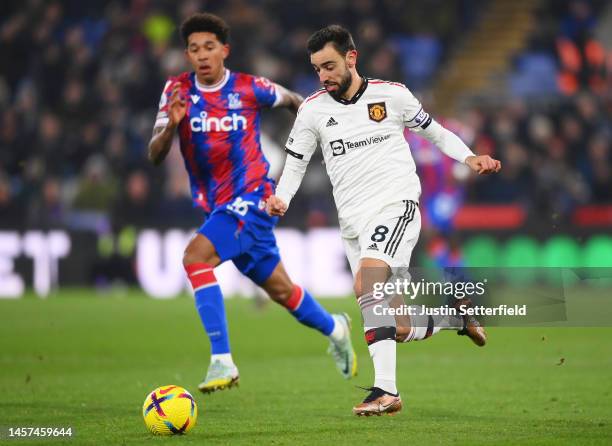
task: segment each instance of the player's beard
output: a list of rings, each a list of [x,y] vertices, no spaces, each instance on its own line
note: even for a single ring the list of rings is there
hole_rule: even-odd
[[[334,91],[328,91],[330,95],[336,99],[341,98],[346,92],[349,88],[351,84],[352,78],[350,70],[347,67],[338,84],[338,88]]]

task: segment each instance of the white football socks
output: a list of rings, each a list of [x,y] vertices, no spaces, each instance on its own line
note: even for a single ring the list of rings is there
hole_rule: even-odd
[[[334,322],[334,327],[332,331],[328,336],[332,342],[337,343],[341,341],[345,338],[346,334],[345,326],[339,321],[340,317],[336,315],[332,315]]]
[[[396,342],[393,340],[382,340],[367,346],[374,365],[375,376],[374,387],[378,387],[385,391],[393,394],[397,394],[396,379]]]
[[[385,391],[393,394],[397,394],[396,381],[396,344],[395,339],[383,339],[377,340],[373,339],[368,341],[368,349],[373,362],[375,374],[374,387],[378,387]],[[370,331],[373,336],[376,336],[373,330],[382,328],[392,330],[392,335],[395,336],[396,321],[394,316],[389,315],[388,310],[389,306],[386,299],[378,299],[373,297],[372,293],[368,293],[357,299],[362,313],[364,325],[364,330],[366,333]]]
[[[235,367],[235,365],[233,361],[231,353],[227,353],[225,354],[215,354],[211,355],[211,364],[215,362],[215,361],[219,361],[224,365],[228,367]]]

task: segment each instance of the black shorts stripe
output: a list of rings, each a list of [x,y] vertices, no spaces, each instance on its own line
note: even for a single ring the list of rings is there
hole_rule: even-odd
[[[398,232],[398,235],[390,246],[387,254],[393,257],[396,253],[402,238],[405,233],[407,227],[408,227],[409,223],[413,221],[416,208],[416,203],[409,201],[409,211],[408,216],[404,218],[401,226]]]
[[[427,328],[426,333],[423,339],[427,339],[428,338],[433,334],[434,326],[434,321],[432,316],[430,315],[429,314],[428,320],[428,324]]]
[[[402,227],[405,225],[406,219],[410,216],[412,205],[411,207],[412,200],[404,200],[406,205],[406,209],[402,217],[399,218],[397,223],[391,236],[385,247],[384,253],[390,255],[394,245],[395,245],[397,240],[400,235]]]
[[[411,207],[411,212],[404,225],[402,228],[401,232],[391,254],[392,258],[396,254],[397,250],[406,230],[409,225],[414,219],[415,212],[417,207],[417,203],[411,202],[412,206]]]
[[[402,219],[402,223],[398,231],[398,235],[395,239],[391,245],[387,254],[392,257],[394,257],[396,251],[402,236],[405,229],[405,228],[411,220],[410,217],[407,217]]]
[[[409,204],[409,200],[403,200],[406,206],[406,209],[402,217],[399,218],[396,224],[390,237],[385,246],[384,253],[388,255],[388,250],[394,239],[398,233],[398,230],[402,223],[404,218],[408,216],[410,209]]]

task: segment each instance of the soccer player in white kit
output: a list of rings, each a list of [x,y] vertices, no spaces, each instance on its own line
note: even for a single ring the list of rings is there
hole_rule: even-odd
[[[406,127],[435,143],[444,153],[481,174],[499,172],[501,164],[487,155],[477,156],[454,134],[435,121],[406,87],[399,83],[361,77],[356,70],[357,52],[350,32],[337,25],[332,25],[315,32],[307,43],[310,59],[323,87],[304,100],[286,144],[287,160],[275,194],[267,200],[267,210],[272,215],[284,215],[304,176],[308,162],[317,147],[321,147],[327,171],[331,181],[345,250],[355,279],[354,290],[363,316],[366,341],[374,364],[375,382],[365,400],[352,409],[356,415],[393,414],[402,409],[402,403],[396,384],[396,342],[426,339],[443,327],[429,316],[409,316],[409,321],[398,326],[394,316],[372,316],[373,305],[389,303],[374,298],[372,286],[375,281],[385,282],[392,274],[392,268],[407,267],[419,234],[421,224],[418,203],[421,190],[414,162],[403,134]],[[484,345],[486,338],[484,330],[473,317],[457,318],[461,321],[450,325],[479,345]]]

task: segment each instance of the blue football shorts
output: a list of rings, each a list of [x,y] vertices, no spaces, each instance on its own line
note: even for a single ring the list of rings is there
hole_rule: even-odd
[[[231,260],[240,272],[259,285],[266,281],[280,261],[279,251],[273,229],[279,219],[266,214],[263,196],[263,191],[257,190],[237,197],[232,201],[215,208],[197,232],[205,236],[210,240],[222,262]]]

